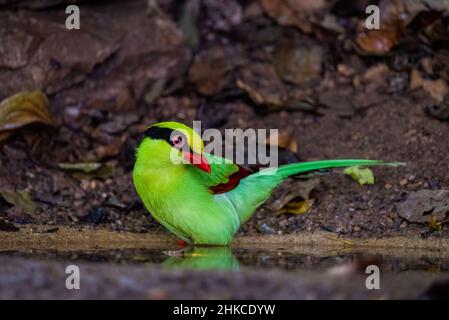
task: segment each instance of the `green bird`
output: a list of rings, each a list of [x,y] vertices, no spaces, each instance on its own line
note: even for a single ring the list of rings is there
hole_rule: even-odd
[[[268,199],[274,189],[288,177],[306,172],[341,167],[383,165],[396,166],[402,164],[395,162],[388,163],[376,160],[328,160],[298,163],[283,165],[277,168],[270,168],[254,172],[227,159],[205,153],[202,138],[191,128],[178,122],[161,122],[147,128],[143,139],[137,149],[133,177],[135,187],[146,208],[158,222],[171,232],[188,243],[193,244],[220,245],[228,245],[239,228],[251,217],[258,207]]]

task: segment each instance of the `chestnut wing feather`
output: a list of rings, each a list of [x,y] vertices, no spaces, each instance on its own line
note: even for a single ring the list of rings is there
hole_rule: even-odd
[[[199,177],[201,181],[208,189],[213,194],[221,194],[233,190],[239,183],[242,179],[253,173],[251,170],[243,166],[235,164],[230,160],[205,153],[204,155],[207,159],[211,168],[211,172],[207,173],[192,167],[193,172]]]

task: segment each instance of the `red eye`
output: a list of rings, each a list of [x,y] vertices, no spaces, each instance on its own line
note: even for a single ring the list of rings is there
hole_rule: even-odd
[[[182,147],[184,144],[184,140],[183,136],[179,135],[174,135],[176,136],[173,136],[172,140],[173,146],[178,147]]]

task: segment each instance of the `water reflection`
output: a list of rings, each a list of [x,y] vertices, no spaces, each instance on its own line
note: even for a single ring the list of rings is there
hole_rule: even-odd
[[[232,252],[231,247],[189,247],[185,249],[177,251],[170,251],[166,252],[170,257],[162,263],[163,266],[173,268],[189,269],[208,270],[212,269],[225,270],[237,270],[239,267],[239,261]]]
[[[359,250],[358,252],[332,249],[299,247],[294,248],[266,247],[251,248],[243,247],[187,247],[180,250],[175,246],[167,246],[167,247],[107,249],[69,250],[68,248],[52,249],[0,250],[0,255],[22,257],[33,259],[58,260],[70,262],[82,262],[126,264],[158,264],[168,268],[207,270],[213,269],[234,271],[242,267],[253,267],[259,269],[281,269],[295,271],[331,271],[340,266],[355,270],[362,270],[366,264],[377,264],[383,271],[398,273],[414,270],[424,271],[428,274],[432,274],[449,271],[449,255],[443,252],[422,251],[416,250],[405,252],[401,250],[393,252],[384,252],[380,250],[376,252],[372,249]]]

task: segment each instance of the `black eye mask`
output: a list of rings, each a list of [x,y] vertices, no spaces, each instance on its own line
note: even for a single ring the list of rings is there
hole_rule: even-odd
[[[182,132],[168,128],[154,126],[149,128],[144,132],[144,136],[153,139],[157,139],[164,140],[170,144],[171,146],[175,146],[171,138],[175,136],[176,135],[180,135],[187,143],[187,140],[185,136]]]

